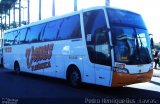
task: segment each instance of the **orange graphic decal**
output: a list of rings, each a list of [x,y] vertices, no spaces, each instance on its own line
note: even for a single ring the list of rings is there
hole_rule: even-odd
[[[54,44],[50,44],[46,45],[37,47],[32,46],[32,47],[27,49],[26,52],[26,60],[27,66],[28,68],[32,68],[32,70],[38,70],[47,68],[51,67],[50,60],[52,56],[52,52],[53,50]]]

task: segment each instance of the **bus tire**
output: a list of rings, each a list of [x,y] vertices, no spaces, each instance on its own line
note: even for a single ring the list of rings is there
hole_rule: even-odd
[[[73,66],[71,67],[69,67],[68,74],[67,75],[67,79],[69,83],[72,87],[79,87],[81,83],[81,76],[80,72],[77,67]]]
[[[14,70],[16,74],[20,74],[20,67],[18,62],[16,61],[14,65]]]

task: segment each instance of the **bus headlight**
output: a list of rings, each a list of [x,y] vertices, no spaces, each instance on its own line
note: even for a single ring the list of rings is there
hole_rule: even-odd
[[[115,72],[122,73],[129,74],[129,72],[126,68],[122,68],[116,67],[114,69]]]

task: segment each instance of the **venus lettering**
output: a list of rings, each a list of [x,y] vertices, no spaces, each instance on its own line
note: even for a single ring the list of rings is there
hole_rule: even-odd
[[[50,60],[52,56],[52,52],[53,50],[54,44],[50,44],[46,45],[37,47],[32,46],[32,47],[27,49],[26,52],[26,61],[28,69],[31,68],[33,69],[31,70],[38,70],[47,68],[51,67]],[[44,60],[43,61],[43,62],[40,61]],[[34,66],[33,64],[34,62]]]

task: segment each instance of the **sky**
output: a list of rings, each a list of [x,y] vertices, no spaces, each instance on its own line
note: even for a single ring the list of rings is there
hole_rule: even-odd
[[[120,8],[130,10],[138,13],[141,14],[144,20],[149,31],[149,33],[153,34],[154,41],[157,43],[160,42],[160,14],[159,9],[160,11],[160,5],[159,0],[111,0],[111,6]]]
[[[130,10],[131,11],[136,12],[142,15],[143,18],[149,31],[149,33],[152,33],[155,43],[160,42],[160,14],[159,10],[160,10],[159,0],[110,0],[110,6],[113,7]],[[55,0],[55,12],[56,16],[62,15],[68,13],[73,12],[74,5],[73,2],[75,0]],[[105,0],[78,0],[78,10],[85,8],[96,6],[104,6],[105,4]],[[48,18],[52,16],[52,0],[42,0],[42,19]],[[38,16],[39,16],[38,12],[39,0],[30,0],[30,16],[31,20],[29,21],[33,22],[38,21]],[[24,18],[21,20],[26,20],[27,18],[27,9],[22,10],[24,13],[22,17]],[[27,7],[26,2],[28,0],[22,0],[22,6]]]

